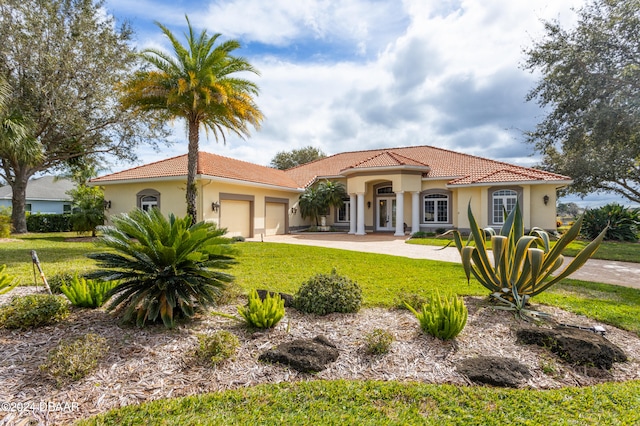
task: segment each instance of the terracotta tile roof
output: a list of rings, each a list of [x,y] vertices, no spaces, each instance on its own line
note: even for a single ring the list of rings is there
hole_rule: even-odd
[[[296,182],[283,171],[210,153],[200,152],[198,160],[198,174],[203,175],[264,184],[293,189],[299,188]],[[92,179],[91,182],[97,184],[121,181],[151,179],[158,178],[187,177],[187,154],[183,155],[178,156]]]
[[[343,170],[352,169],[357,169],[381,167],[415,166],[428,168],[427,165],[418,161],[390,151],[383,151],[370,158],[364,160],[359,163],[345,169]]]
[[[430,146],[413,146],[415,147],[394,148],[348,152],[338,154],[287,170],[286,173],[302,187],[306,186],[319,177],[339,176],[341,172],[348,169],[370,167],[387,167],[393,165],[422,165],[430,168],[424,175],[429,178],[448,178],[451,185],[462,185],[487,182],[557,181],[571,181],[569,177],[535,169],[518,166],[502,162]]]

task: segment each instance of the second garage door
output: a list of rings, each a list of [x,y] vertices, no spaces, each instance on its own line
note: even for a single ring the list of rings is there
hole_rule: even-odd
[[[267,202],[266,205],[265,231],[266,235],[280,235],[286,233],[286,204],[280,203],[273,203]]]

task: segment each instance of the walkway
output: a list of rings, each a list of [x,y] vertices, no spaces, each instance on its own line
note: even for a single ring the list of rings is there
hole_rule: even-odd
[[[456,247],[449,247],[443,250],[438,247],[410,244],[406,244],[407,237],[397,237],[390,234],[369,234],[360,236],[354,235],[332,233],[324,234],[300,234],[278,235],[263,237],[262,240],[266,242],[296,244],[326,247],[346,250],[393,255],[417,259],[427,259],[451,262],[460,262],[460,257]],[[618,285],[640,289],[640,263],[618,262],[594,259],[589,259],[585,265],[568,278],[574,279]],[[250,240],[255,241],[261,241],[260,236]],[[565,259],[565,265],[571,260]]]

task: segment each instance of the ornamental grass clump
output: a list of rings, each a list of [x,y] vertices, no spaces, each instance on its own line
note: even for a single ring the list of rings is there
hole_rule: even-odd
[[[534,227],[527,236],[524,232],[524,224],[518,202],[515,207],[507,216],[498,235],[493,228],[480,229],[475,219],[469,203],[468,212],[471,233],[465,246],[458,230],[448,231],[453,234],[455,243],[460,253],[467,280],[473,275],[479,283],[491,291],[491,297],[499,302],[498,309],[514,310],[522,319],[538,318],[547,315],[528,309],[528,299],[544,291],[580,268],[599,247],[606,233],[607,227],[589,244],[578,253],[568,266],[557,275],[550,276],[562,267],[564,259],[561,253],[579,234],[584,216],[580,216],[570,229],[551,247],[550,238],[547,232],[540,228]],[[485,234],[491,235],[492,250],[493,255],[491,260],[485,241]],[[476,245],[471,245],[472,240]]]
[[[10,329],[25,329],[38,327],[53,324],[67,317],[69,312],[67,299],[62,296],[44,294],[32,294],[34,295],[18,296],[13,298],[9,304],[0,308],[0,326]]]
[[[227,239],[222,237],[227,230],[217,228],[214,223],[200,222],[192,225],[190,217],[177,218],[172,214],[166,219],[157,208],[147,211],[137,210],[110,218],[115,226],[99,227],[102,234],[99,243],[113,250],[88,255],[97,261],[99,270],[86,274],[89,279],[116,280],[120,283],[110,291],[107,310],[123,312],[123,321],[134,321],[140,326],[161,320],[167,328],[173,327],[177,316],[191,318],[198,309],[203,309],[215,305],[216,298],[225,284],[233,280],[233,276],[216,269],[228,269],[235,262],[231,256],[234,252]]]
[[[69,381],[76,381],[84,377],[96,368],[100,359],[104,357],[108,351],[109,347],[105,338],[92,333],[88,333],[82,337],[71,341],[63,341],[50,352],[45,363],[38,367],[41,371],[55,379],[58,387]]]
[[[334,268],[330,274],[317,274],[302,284],[294,298],[295,307],[302,312],[324,315],[335,312],[342,313],[354,313],[359,311],[362,300],[362,292],[358,283],[338,274]]]
[[[419,312],[407,303],[405,305],[415,316],[418,320],[423,331],[437,338],[444,340],[449,340],[455,338],[464,328],[466,324],[468,316],[468,311],[462,298],[454,295],[442,298],[438,292],[436,295],[431,297],[429,302],[423,305]]]
[[[271,294],[268,291],[264,300],[259,297],[257,290],[253,289],[250,293],[248,299],[248,304],[245,306],[237,306],[238,312],[245,321],[248,326],[263,329],[273,328],[285,315],[284,301],[278,293]]]
[[[86,279],[75,274],[68,283],[64,282],[60,287],[60,291],[66,296],[73,305],[78,307],[95,308],[101,307],[107,301],[107,295],[118,283],[114,281],[106,281]]]

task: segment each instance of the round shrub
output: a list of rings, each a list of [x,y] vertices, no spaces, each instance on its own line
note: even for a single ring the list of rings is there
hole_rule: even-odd
[[[391,345],[394,339],[393,335],[389,332],[385,330],[381,329],[375,329],[365,335],[365,353],[372,355],[382,355],[388,353]]]
[[[62,296],[43,294],[35,294],[31,295],[14,297],[8,305],[4,306],[0,309],[0,325],[10,329],[24,329],[52,324],[65,318],[69,313],[66,297]]]
[[[90,372],[96,368],[99,360],[105,356],[109,349],[109,347],[105,338],[92,333],[88,333],[82,337],[72,341],[63,341],[50,352],[46,362],[38,367],[42,372],[54,378],[59,387],[69,380],[75,381],[84,377]]]
[[[239,339],[233,333],[222,330],[209,335],[207,334],[198,334],[199,348],[196,354],[199,358],[209,360],[213,366],[234,356],[237,349],[240,345]]]
[[[335,312],[342,313],[352,313],[356,312],[360,309],[362,298],[362,292],[360,287],[357,283],[343,276],[338,275],[334,269],[331,274],[317,274],[302,284],[295,296],[294,303],[296,308],[303,312],[324,315]]]

